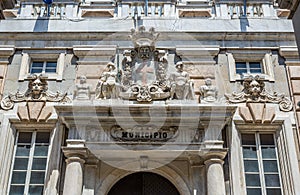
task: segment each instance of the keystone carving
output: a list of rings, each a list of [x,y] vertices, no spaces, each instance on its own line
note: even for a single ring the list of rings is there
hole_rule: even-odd
[[[258,75],[254,77],[250,76],[244,80],[243,84],[244,88],[240,93],[233,92],[232,94],[225,94],[226,100],[230,103],[254,102],[274,103],[278,103],[279,105],[280,110],[288,112],[292,109],[292,103],[284,94],[280,94],[276,92],[272,93],[266,91],[265,86],[263,79],[258,76],[260,75]]]

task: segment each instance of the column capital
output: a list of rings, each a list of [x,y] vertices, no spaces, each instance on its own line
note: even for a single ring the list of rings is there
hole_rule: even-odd
[[[64,154],[68,159],[67,158],[67,162],[71,162],[78,161],[83,163],[86,161],[83,159],[87,158],[88,154],[88,150],[85,146],[85,141],[83,140],[67,140],[67,146],[63,147],[62,146],[62,150]]]
[[[209,160],[212,159],[216,159],[223,160],[227,154],[228,150],[229,149],[224,148],[222,149],[206,149],[201,152],[204,154],[200,155],[203,157],[204,161],[204,162]]]
[[[218,158],[212,158],[205,160],[204,163],[207,167],[208,166],[212,164],[219,164],[223,165],[224,163],[224,161],[222,159]]]

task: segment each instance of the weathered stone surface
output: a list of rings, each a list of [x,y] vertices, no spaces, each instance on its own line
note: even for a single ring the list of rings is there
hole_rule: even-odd
[[[264,112],[263,121],[261,122],[266,123],[271,123],[275,116],[275,107],[267,107],[269,106],[265,107]]]
[[[291,82],[292,86],[292,90],[294,94],[300,94],[300,80],[292,80]]]
[[[248,107],[239,107],[239,113],[241,117],[242,117],[245,122],[253,122],[253,120],[252,116]]]
[[[45,105],[45,102],[41,101],[43,102],[27,102],[28,109],[29,115],[30,120],[33,120],[37,121],[42,110]]]
[[[47,106],[43,108],[38,119],[38,121],[45,121],[52,115],[53,107],[51,106]]]
[[[88,78],[92,78],[97,79],[100,77],[103,72],[105,68],[105,66],[95,65],[79,65],[78,68],[77,75],[84,75]]]
[[[300,66],[289,66],[288,69],[290,74],[290,78],[293,79],[300,79]]]
[[[300,106],[298,106],[298,102],[300,102],[300,95],[294,95],[294,102],[296,109],[299,109],[300,111]]]
[[[17,113],[21,121],[29,121],[29,115],[28,111],[27,106],[19,106],[18,109]]]
[[[5,75],[7,66],[1,65],[0,68],[0,78],[3,78]]]
[[[204,79],[209,77],[210,78],[215,78],[215,67],[211,65],[200,65],[188,64],[186,65],[185,66],[185,70],[189,73],[192,78],[197,78]]]
[[[257,122],[262,122],[263,118],[265,104],[263,103],[248,103],[247,105],[252,115],[254,121]]]

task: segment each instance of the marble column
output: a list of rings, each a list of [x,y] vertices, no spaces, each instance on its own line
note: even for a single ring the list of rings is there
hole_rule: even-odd
[[[82,194],[83,182],[83,168],[85,161],[84,159],[87,157],[87,148],[84,147],[84,141],[80,140],[67,140],[67,147],[64,147],[63,150],[64,153],[67,158],[66,161],[67,164],[66,167],[64,185],[63,191],[63,195],[80,195]]]
[[[224,161],[219,158],[213,157],[208,159],[204,162],[206,166],[206,168],[207,174],[206,172],[207,178],[207,195],[225,195],[225,186],[224,177],[223,166]]]

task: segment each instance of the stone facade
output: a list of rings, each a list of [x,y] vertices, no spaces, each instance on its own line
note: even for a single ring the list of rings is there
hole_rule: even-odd
[[[29,194],[33,193],[75,195],[133,193],[138,184],[131,186],[127,178],[143,173],[144,183],[139,186],[150,194],[237,195],[256,193],[297,195],[300,191],[298,120],[300,111],[296,105],[300,100],[298,52],[291,22],[274,1],[252,1],[244,5],[242,1],[200,1],[196,0],[176,1],[105,1],[99,0],[77,1],[56,1],[49,5],[34,0],[18,1],[14,9],[5,10],[6,20],[0,20],[0,81],[1,95],[0,165],[0,194]],[[166,187],[150,186],[156,181],[150,177],[162,179]],[[41,178],[37,182],[32,178]]]

